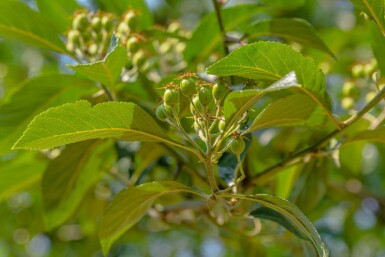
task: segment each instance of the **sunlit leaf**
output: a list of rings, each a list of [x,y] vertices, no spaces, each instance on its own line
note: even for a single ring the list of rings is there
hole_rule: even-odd
[[[53,148],[61,145],[73,143],[90,139],[105,138],[112,138],[130,141],[153,141],[164,142],[184,148],[189,149],[169,139],[165,132],[159,126],[152,117],[137,105],[133,103],[115,102],[110,102],[102,103],[92,107],[90,103],[86,101],[77,101],[79,102],[66,104],[61,106],[49,109],[35,117],[26,130],[23,135],[15,145],[14,148],[19,149],[44,149]]]
[[[384,35],[385,31],[385,21],[384,17],[385,13],[385,2],[382,0],[350,0],[358,9],[362,11],[366,14],[371,17],[378,26]]]
[[[107,255],[113,243],[122,235],[133,226],[142,218],[157,199],[163,195],[171,193],[184,192],[200,195],[191,189],[177,182],[171,181],[166,181],[164,182],[156,182],[148,183],[135,187],[130,187],[127,189],[122,191],[115,197],[113,201],[107,209],[103,217],[101,222],[99,235],[104,253]]]
[[[290,47],[281,43],[271,42],[258,42],[241,47],[208,68],[206,72],[219,76],[238,76],[268,83],[273,83],[281,79],[294,70],[297,83],[302,86],[297,88],[313,99],[336,124],[340,126],[333,116],[330,112],[330,101],[326,91],[325,78],[321,70],[317,68],[312,60],[304,57],[299,53]]]
[[[18,1],[8,0],[0,0],[0,35],[6,38],[15,39],[31,45],[63,53],[67,53],[66,52],[63,42],[59,38],[58,33],[52,25],[50,21],[39,13],[32,10],[25,4]]]

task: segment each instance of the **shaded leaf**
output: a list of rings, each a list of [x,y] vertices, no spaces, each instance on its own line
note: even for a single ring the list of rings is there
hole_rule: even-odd
[[[155,141],[167,143],[187,149],[191,149],[172,141],[171,141],[163,130],[162,130],[152,117],[137,105],[133,103],[117,102],[110,102],[102,103],[92,107],[90,103],[86,101],[77,101],[79,102],[65,104],[61,106],[49,109],[35,117],[26,130],[23,135],[14,146],[15,149],[33,149],[37,150],[46,149],[90,139],[103,138],[112,138],[130,141]]]
[[[358,132],[354,134],[345,141],[345,144],[352,143],[358,141],[367,141],[372,142],[385,143],[385,127],[379,127],[379,128],[372,130],[367,130]]]
[[[165,194],[181,192],[193,193],[202,196],[198,193],[187,187],[177,182],[171,181],[165,181],[161,182],[156,182],[148,183],[135,187],[130,187],[127,189],[120,192],[114,199],[106,211],[102,219],[99,234],[104,254],[107,255],[113,243],[122,235],[139,221],[158,198]]]
[[[383,47],[385,44],[385,37],[384,35],[375,24],[372,23],[370,27],[371,27],[371,33],[373,40],[371,40],[372,48],[378,64],[378,67],[381,72],[381,74],[385,74],[385,57],[384,59],[385,53],[385,48]]]
[[[187,62],[197,61],[202,60],[209,56],[215,48],[216,49],[222,42],[222,37],[215,13],[210,13],[204,18],[203,18],[198,26],[194,31],[191,38],[187,43],[186,48],[184,52],[184,56]],[[256,15],[259,7],[256,5],[238,5],[233,7],[222,9],[223,20],[226,31],[232,31],[241,24],[248,25],[250,18]]]
[[[334,57],[334,55],[324,42],[319,36],[313,26],[305,20],[297,18],[274,18],[276,19],[262,20],[250,25],[246,32],[246,36],[244,37],[251,39],[262,36],[273,36],[285,39],[292,42],[296,42],[305,46],[313,47],[329,54]]]
[[[293,94],[286,97],[281,98],[275,101],[262,110],[256,118],[249,127],[248,131],[252,131],[257,130],[262,128],[282,126],[289,126],[304,125],[314,112],[317,106],[315,102],[311,98],[306,95],[302,94]]]
[[[18,40],[31,45],[55,51],[62,53],[66,53],[64,45],[59,38],[58,33],[54,28],[55,28],[50,21],[40,14],[32,10],[25,4],[18,1],[8,0],[2,0],[0,3],[0,35],[6,38]]]
[[[8,160],[4,160],[0,161],[0,201],[15,193],[24,189],[39,181],[47,164],[47,162],[43,160],[37,161],[35,153],[24,153]]]
[[[350,0],[355,6],[357,8],[365,13],[373,19],[374,21],[378,26],[384,35],[385,31],[385,21],[384,17],[385,13],[385,2],[382,0]]]
[[[13,95],[8,103],[0,106],[0,154],[10,151],[12,146],[22,134],[34,117],[48,108],[80,99],[83,96],[96,92],[98,89],[91,81],[77,78],[73,76],[67,75],[52,74],[33,78],[26,80],[17,92]]]
[[[75,0],[54,0],[56,1],[48,0],[36,0],[37,5],[39,9],[40,13],[44,14],[47,17],[49,17],[53,26],[56,26],[59,31],[65,31],[71,22],[71,14],[75,12],[75,10],[80,9],[80,7]]]
[[[310,240],[308,236],[298,229],[287,219],[281,213],[269,208],[265,207],[260,207],[249,214],[256,218],[257,218],[270,220],[279,224],[298,237],[305,240]]]
[[[67,66],[93,80],[95,80],[106,86],[111,87],[115,85],[119,78],[123,68],[127,61],[127,51],[125,46],[121,45],[116,37],[113,37],[113,41],[111,46],[111,50],[106,56],[103,60],[87,64],[71,65]]]
[[[230,194],[224,195],[220,194],[217,196],[224,197],[231,197],[257,202],[274,211],[277,212],[286,219],[287,222],[291,224],[290,226],[294,228],[297,232],[306,237],[311,241],[318,254],[318,256],[323,257],[327,257],[329,253],[327,249],[320,236],[313,225],[307,218],[295,205],[288,201],[280,198],[265,194],[247,195],[234,194]],[[285,225],[288,226],[288,224]]]
[[[111,154],[112,144],[101,145],[101,140],[90,140],[68,146],[60,155],[60,156],[52,161],[47,168],[43,176],[42,183],[42,191],[45,213],[45,223],[48,229],[50,230],[60,225],[73,215],[84,196],[91,187],[101,176],[101,167],[106,165],[111,162],[113,155]]]
[[[302,86],[296,88],[311,97],[315,102],[321,106],[324,111],[336,125],[340,126],[339,122],[336,120],[330,112],[330,102],[326,91],[325,78],[321,70],[318,69],[312,60],[303,56],[289,46],[280,43],[272,42],[258,42],[241,47],[208,68],[207,72],[214,75],[221,76],[238,76],[268,83],[273,83],[281,79],[294,70],[297,83]]]

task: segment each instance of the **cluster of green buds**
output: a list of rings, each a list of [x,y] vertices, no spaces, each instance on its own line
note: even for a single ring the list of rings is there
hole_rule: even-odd
[[[156,115],[160,120],[168,123],[183,133],[187,139],[191,142],[199,139],[205,143],[206,147],[205,152],[208,152],[217,146],[222,145],[221,149],[226,149],[230,148],[236,155],[240,155],[245,146],[242,138],[239,134],[239,130],[241,125],[246,119],[247,114],[239,118],[236,124],[226,126],[226,122],[223,114],[224,100],[229,92],[227,85],[220,81],[214,84],[201,80],[193,74],[188,73],[181,76],[173,82],[166,85],[163,97],[163,103],[158,106],[156,111]],[[192,126],[192,130],[195,136],[192,137],[181,127],[180,118],[184,116],[193,120]],[[189,103],[189,107],[185,112],[181,113],[181,106],[187,102]]]
[[[367,102],[369,102],[384,85],[383,81],[380,80],[379,71],[377,66],[377,62],[374,58],[369,61],[364,63],[358,63],[351,67],[351,71],[353,79],[347,81],[343,84],[341,92],[341,105],[343,109],[348,110],[354,108],[355,104],[361,100]]]
[[[107,52],[111,36],[113,32],[114,26],[113,18],[111,14],[100,12],[93,13],[91,12],[81,11],[74,14],[71,28],[68,32],[66,46],[67,50],[88,61],[94,61],[103,59]]]

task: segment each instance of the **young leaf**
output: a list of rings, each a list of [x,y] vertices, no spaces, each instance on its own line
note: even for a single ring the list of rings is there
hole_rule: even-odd
[[[301,125],[305,123],[311,116],[314,112],[317,106],[315,102],[311,98],[306,95],[296,93],[279,99],[275,101],[262,110],[250,126],[248,130],[249,132],[263,128],[281,126],[292,126]],[[320,120],[322,121],[322,116]]]
[[[338,127],[340,125],[331,114],[329,108],[330,104],[328,96],[326,92],[325,78],[321,70],[317,68],[312,60],[303,56],[289,46],[280,43],[272,42],[258,42],[241,47],[208,68],[207,73],[219,76],[238,76],[268,83],[272,83],[281,79],[290,72],[294,70],[298,84],[303,86],[296,87],[312,98],[315,102],[319,104],[328,116],[334,121]]]
[[[262,20],[255,23],[249,26],[246,32],[245,38],[251,39],[262,36],[273,36],[285,39],[292,42],[296,42],[305,46],[313,47],[329,54],[334,57],[334,55],[324,42],[319,36],[313,26],[305,20],[297,18],[275,18],[277,19]]]
[[[347,139],[348,140],[344,143],[346,144],[359,141],[367,141],[372,142],[385,143],[385,127],[382,126],[374,130],[367,130],[358,132]]]
[[[32,149],[39,150],[57,147],[61,145],[73,143],[90,139],[103,138],[112,138],[130,141],[156,141],[171,144],[192,151],[191,149],[169,139],[165,132],[159,126],[152,117],[137,105],[133,103],[115,102],[111,102],[101,103],[91,108],[91,103],[85,101],[80,101],[73,103],[65,104],[61,106],[49,109],[35,117],[26,130],[23,135],[14,146],[14,149]]]
[[[278,213],[289,223],[291,228],[295,228],[295,233],[301,235],[301,238],[308,238],[312,243],[317,252],[319,257],[327,257],[329,253],[325,245],[322,241],[320,236],[313,225],[299,209],[293,204],[286,200],[280,198],[265,194],[247,195],[233,194],[229,194],[223,195],[219,194],[218,197],[230,197],[252,201],[257,202],[274,211]],[[289,224],[284,224],[288,228]],[[275,217],[270,217],[271,220]],[[266,211],[265,214],[266,217]]]
[[[54,0],[56,1],[48,0],[36,0],[37,5],[39,9],[40,13],[44,14],[47,18],[48,16],[52,22],[52,25],[57,27],[58,30],[63,32],[69,27],[71,20],[70,18],[71,14],[75,12],[75,10],[80,9],[79,3],[78,5],[75,0]]]
[[[112,160],[113,154],[108,150],[112,149],[111,144],[101,145],[102,141],[98,140],[87,140],[89,141],[80,142],[69,146],[62,152],[60,156],[52,161],[47,168],[43,176],[42,183],[42,193],[45,212],[44,218],[47,229],[51,230],[66,221],[75,212],[83,197],[94,183],[101,177],[101,166],[107,166]]]
[[[366,14],[371,17],[378,26],[382,32],[384,35],[385,33],[385,21],[384,17],[385,13],[385,4],[383,0],[351,0],[351,1],[355,6]]]
[[[164,181],[162,182],[156,182],[148,183],[135,187],[130,187],[127,189],[122,191],[115,197],[103,216],[100,227],[99,235],[101,242],[104,254],[107,255],[112,245],[116,240],[133,226],[145,215],[147,211],[159,197],[165,194],[182,192],[192,193],[204,197],[206,197],[175,181]]]
[[[123,45],[119,45],[119,40],[115,37],[113,37],[111,47],[112,50],[109,52],[103,60],[88,64],[70,65],[67,66],[80,73],[93,80],[95,80],[106,86],[110,87],[114,86],[118,79],[121,73],[123,68],[127,61],[127,53],[126,49]]]
[[[39,181],[48,162],[41,160],[37,162],[35,153],[24,153],[8,160],[0,160],[0,201],[15,193],[24,189]]]
[[[186,61],[190,62],[202,60],[210,55],[222,42],[222,38],[220,30],[215,13],[211,13],[201,20],[201,21],[197,28],[195,29],[191,38],[187,43],[186,48],[184,54]],[[226,31],[232,31],[238,26],[243,23],[247,24],[251,17],[255,16],[258,12],[258,8],[261,8],[256,5],[239,5],[232,7],[223,9],[222,12],[225,27]]]
[[[52,74],[33,78],[26,80],[17,92],[11,97],[9,102],[0,106],[0,154],[5,153],[10,151],[12,146],[22,134],[34,117],[48,108],[77,100],[84,96],[94,93],[99,89],[91,81],[67,75]]]
[[[0,0],[0,35],[6,38],[19,40],[28,44],[46,49],[52,50],[61,53],[66,53],[66,50],[62,41],[59,39],[58,34],[51,22],[39,13],[32,10],[25,4],[18,1],[8,0]]]

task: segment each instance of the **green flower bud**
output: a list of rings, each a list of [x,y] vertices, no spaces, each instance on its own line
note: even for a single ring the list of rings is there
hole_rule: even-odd
[[[177,116],[178,115],[180,111],[180,107],[179,105],[171,106],[170,106],[166,104],[164,104],[164,109],[166,113],[167,116],[171,118],[174,118],[174,113]]]
[[[88,18],[86,14],[82,13],[79,13],[73,20],[73,21],[72,25],[74,29],[81,31],[85,31],[88,27]]]
[[[127,24],[129,28],[135,31],[137,26],[138,20],[138,18],[134,11],[129,11],[129,13],[128,11],[124,17],[124,21],[126,25]]]
[[[98,45],[94,43],[92,44],[88,47],[88,53],[91,55],[96,55],[98,52]]]
[[[120,34],[125,35],[129,34],[131,30],[130,31],[130,27],[126,24],[122,22],[120,23],[119,24],[117,28],[117,32]]]
[[[114,26],[113,21],[109,18],[111,17],[105,16],[101,19],[102,26],[106,31],[110,31],[113,27]]]
[[[342,91],[343,96],[348,97],[352,97],[353,99],[357,99],[359,95],[359,90],[356,84],[350,81],[348,81],[343,84]]]
[[[225,121],[224,120],[220,120],[218,124],[218,127],[219,131],[222,131],[220,132],[224,131],[225,127]]]
[[[129,51],[133,53],[138,51],[140,49],[140,45],[139,41],[137,37],[130,37],[127,41],[126,46]]]
[[[93,17],[91,21],[91,25],[94,31],[96,32],[100,32],[102,28],[102,23],[100,18],[98,17]]]
[[[358,78],[364,76],[364,66],[362,64],[358,64],[352,67],[352,73],[353,77]]]
[[[79,45],[80,41],[81,34],[80,33],[78,30],[70,30],[68,33],[68,42],[70,42],[75,45]]]
[[[133,55],[132,60],[133,64],[138,67],[142,67],[146,61],[146,59],[145,55],[143,51],[139,51],[137,52]]]
[[[183,94],[187,97],[189,97],[195,94],[196,92],[196,84],[194,80],[190,78],[186,79],[183,79],[180,83],[180,89],[182,93]]]
[[[353,108],[354,104],[355,103],[353,98],[349,97],[344,97],[341,102],[342,109],[343,108],[347,110]]]

